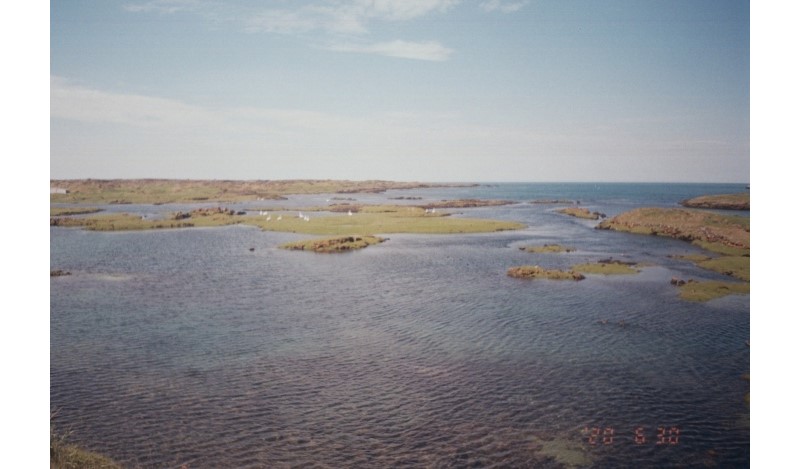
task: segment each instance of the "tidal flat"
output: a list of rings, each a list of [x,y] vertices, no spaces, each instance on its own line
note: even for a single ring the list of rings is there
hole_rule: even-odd
[[[746,467],[749,462],[749,428],[746,424],[748,381],[749,298],[743,287],[713,286],[726,279],[745,286],[726,264],[715,272],[693,261],[740,262],[682,239],[593,229],[593,224],[558,214],[551,205],[525,203],[531,200],[574,200],[615,217],[637,208],[673,209],[682,200],[706,193],[735,193],[731,185],[505,184],[473,187],[435,187],[348,194],[346,201],[332,193],[285,195],[286,199],[224,203],[203,201],[180,204],[82,204],[103,209],[103,213],[56,216],[50,230],[51,270],[72,273],[51,277],[50,352],[51,408],[60,410],[58,427],[72,429],[71,442],[111,457],[125,467],[198,467],[361,466],[654,467],[700,467],[711,453],[718,467]],[[338,256],[279,249],[284,243],[337,244],[385,232],[390,240]],[[521,280],[508,277],[509,267],[533,264],[546,271],[576,272],[583,281]],[[596,275],[573,271],[579,264],[596,265],[609,258],[641,271],[633,275]],[[508,200],[516,203],[458,208],[429,207],[443,200]],[[522,226],[512,230],[473,232],[452,222],[473,224],[481,220]],[[658,447],[659,427],[680,428],[680,443]],[[394,224],[429,228],[431,233],[380,231]],[[593,444],[585,428],[599,428],[612,445]],[[524,252],[520,247],[574,247],[572,252]],[[100,227],[117,217],[112,232],[88,228],[87,222]],[[646,436],[646,446],[633,445],[634,429]],[[670,285],[671,277],[694,280],[679,287]],[[714,296],[703,297],[701,290],[715,287]]]

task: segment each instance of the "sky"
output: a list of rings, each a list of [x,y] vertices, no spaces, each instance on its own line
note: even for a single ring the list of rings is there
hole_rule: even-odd
[[[335,179],[376,179],[434,181],[750,182],[750,9],[748,1],[674,0],[304,0],[300,1],[204,0],[69,0],[50,4],[50,178]]]

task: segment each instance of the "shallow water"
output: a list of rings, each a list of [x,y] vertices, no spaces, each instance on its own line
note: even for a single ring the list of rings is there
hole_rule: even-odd
[[[740,376],[749,372],[749,296],[733,296],[702,304],[680,301],[670,277],[722,278],[666,255],[699,251],[681,241],[594,230],[594,223],[553,213],[556,206],[523,204],[460,211],[463,215],[518,220],[530,225],[523,231],[474,235],[390,235],[390,241],[352,254],[327,255],[279,250],[277,244],[303,236],[240,226],[127,233],[98,233],[51,227],[51,267],[71,271],[73,275],[51,279],[51,407],[58,410],[57,424],[73,430],[73,438],[132,467],[209,467],[342,466],[527,467],[725,467],[749,465],[749,409],[743,400],[749,386]],[[399,195],[424,197],[420,201],[470,197],[512,199],[521,202],[542,198],[581,200],[582,206],[612,215],[639,206],[670,206],[695,194],[741,192],[742,185],[676,185],[512,184],[489,187],[432,189],[349,196],[373,204]],[[636,276],[589,277],[580,283],[517,280],[504,275],[509,266],[535,263],[555,269],[611,256],[655,264]],[[528,254],[516,247],[556,241],[579,249],[569,254]],[[323,202],[327,196],[292,196],[288,202],[300,206]],[[142,205],[138,210],[153,212],[172,209]]]

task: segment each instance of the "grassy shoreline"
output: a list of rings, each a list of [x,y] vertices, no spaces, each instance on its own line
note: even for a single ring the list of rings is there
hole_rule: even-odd
[[[691,281],[682,283],[678,286],[681,298],[692,301],[706,301],[731,294],[749,294],[750,248],[750,220],[746,217],[714,214],[703,210],[685,209],[639,208],[616,216],[599,224],[596,228],[632,233],[668,237],[686,241],[713,253],[715,257],[699,255],[674,256],[694,263],[698,266],[740,280],[727,282],[719,281]]]

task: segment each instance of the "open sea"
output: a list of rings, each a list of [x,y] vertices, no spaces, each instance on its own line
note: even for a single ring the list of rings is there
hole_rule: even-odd
[[[55,227],[50,230],[50,268],[71,271],[71,276],[50,278],[50,403],[57,429],[71,431],[71,439],[133,468],[392,467],[505,467],[578,468],[748,467],[750,463],[749,384],[742,376],[749,373],[750,296],[730,296],[701,304],[680,300],[670,278],[727,279],[669,255],[703,252],[679,240],[592,229],[597,222],[554,213],[566,205],[530,204],[535,199],[580,200],[580,206],[612,216],[641,206],[677,207],[680,200],[699,195],[744,192],[745,184],[495,184],[460,188],[439,188],[342,195],[363,203],[423,203],[458,198],[510,199],[520,203],[498,207],[447,210],[462,216],[520,221],[528,225],[525,230],[471,235],[387,235],[391,240],[358,252],[328,255],[277,249],[278,244],[312,236],[265,232],[246,226],[107,233]],[[589,276],[582,282],[528,281],[507,277],[507,268],[531,263],[554,269],[610,257],[652,264],[633,276]],[[299,207],[325,204],[331,194],[223,206],[242,210],[269,205]],[[187,205],[115,205],[98,207],[152,216],[187,209]],[[520,251],[520,246],[555,242],[578,249],[568,254],[533,254]],[[388,200],[402,195],[422,200]]]

